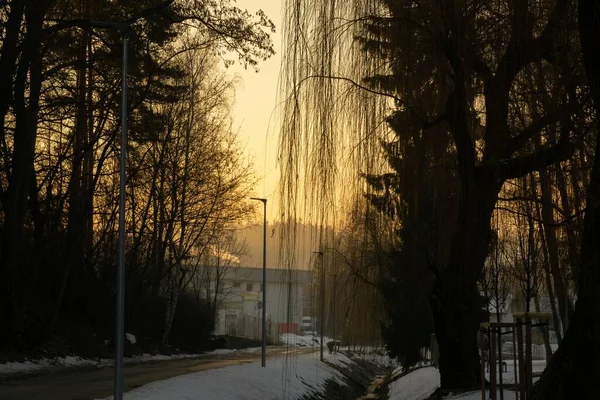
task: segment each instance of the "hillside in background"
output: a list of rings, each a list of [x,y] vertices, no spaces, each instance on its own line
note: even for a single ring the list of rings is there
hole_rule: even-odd
[[[251,267],[262,267],[263,241],[263,225],[260,223],[240,227],[237,233],[240,243],[245,243],[245,251],[239,256],[241,265]],[[310,269],[314,260],[315,255],[311,252],[319,250],[316,241],[316,227],[304,224],[298,224],[297,244],[295,254],[295,268],[302,269]],[[280,268],[284,267],[280,257],[281,241],[280,242],[281,223],[271,224],[267,223],[267,268]]]

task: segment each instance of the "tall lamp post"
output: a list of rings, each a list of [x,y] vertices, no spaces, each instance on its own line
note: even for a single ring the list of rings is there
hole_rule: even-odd
[[[338,274],[334,273],[333,278],[333,338],[334,344],[333,349],[333,353],[336,354],[337,341],[336,336],[336,297],[337,279],[337,275]]]
[[[263,273],[262,308],[262,343],[261,366],[266,368],[266,223],[266,212],[267,198],[254,198],[254,197],[250,199],[260,201],[263,203]]]
[[[321,300],[321,304],[320,327],[320,360],[324,362],[323,353],[324,329],[325,303],[325,285],[324,262],[324,253],[320,251],[312,252],[321,255]]]
[[[119,188],[119,230],[117,280],[116,320],[115,337],[114,400],[122,400],[123,394],[123,370],[124,332],[124,297],[125,287],[124,283],[125,277],[125,222],[126,164],[127,138],[127,68],[128,38],[130,31],[130,23],[103,21],[90,21],[90,26],[100,28],[116,29],[121,33],[123,50],[122,63],[122,88],[121,111],[121,135]]]

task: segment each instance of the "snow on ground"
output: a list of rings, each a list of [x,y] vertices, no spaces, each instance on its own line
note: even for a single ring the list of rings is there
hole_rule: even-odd
[[[235,400],[244,399],[248,400],[297,399],[313,389],[319,389],[330,378],[335,377],[339,379],[340,375],[335,369],[319,361],[319,352],[287,357],[268,358],[266,367],[262,368],[259,362],[255,362],[199,372],[180,376],[148,384],[125,394],[123,399],[130,400],[176,400],[180,399],[227,400]],[[348,364],[353,362],[342,354],[326,354],[327,361],[337,364]],[[111,395],[106,400],[112,399]]]
[[[440,382],[439,371],[433,367],[424,367],[416,370],[392,382],[389,389],[389,400],[426,400],[439,386]],[[449,400],[481,400],[481,391],[474,391],[474,392],[459,394],[446,398]],[[516,400],[516,392],[504,389],[504,400]],[[537,369],[534,364],[534,371]]]
[[[433,367],[424,367],[416,370],[392,382],[389,388],[389,400],[424,400],[440,386],[440,380],[438,370]]]
[[[51,359],[44,359],[32,361],[18,362],[11,362],[0,364],[0,376],[9,376],[12,374],[17,374],[29,372],[34,372],[49,369],[74,367],[93,366],[100,363],[98,361],[72,356],[65,357],[59,357]]]
[[[365,360],[372,362],[383,368],[389,368],[393,369],[398,367],[398,361],[391,358],[387,354],[384,350],[378,349],[374,347],[370,347],[364,349],[360,351],[355,352],[350,350],[349,349],[350,353],[354,354]],[[346,351],[345,348],[341,350]]]
[[[49,359],[29,360],[22,362],[10,362],[0,364],[0,377],[23,376],[23,375],[39,373],[44,371],[86,367],[101,367],[113,365],[113,359],[88,359],[75,356],[68,356],[66,357],[58,357]],[[262,351],[260,346],[255,348],[241,349],[237,350],[231,349],[220,349],[200,354],[188,354],[166,355],[157,354],[153,355],[149,354],[144,354],[126,358],[124,360],[126,364],[131,364],[158,361],[180,359],[196,358],[208,355],[226,355],[242,353],[256,353]]]
[[[506,364],[506,372],[503,365],[502,368],[502,379],[504,384],[510,384],[515,383],[516,379],[515,378],[516,371],[515,364],[513,360],[508,360],[503,362],[507,363]],[[532,369],[533,373],[542,373],[546,366],[546,360],[532,360]],[[496,369],[497,382],[499,382],[500,376],[499,365]],[[490,373],[486,370],[486,374],[485,372],[486,379],[490,380]]]
[[[127,339],[132,345],[137,343],[137,339],[135,335],[130,333],[127,333],[125,334]]]
[[[315,347],[319,346],[320,336],[316,335],[299,335],[291,333],[285,333],[280,335],[280,342],[287,345],[306,347]],[[324,344],[329,342],[334,340],[324,336]]]
[[[477,391],[473,392],[449,397],[448,399],[457,400],[481,400],[481,393],[480,391]],[[516,393],[513,391],[508,390],[504,390],[504,400],[516,400]],[[497,398],[501,398],[500,397],[499,393]]]

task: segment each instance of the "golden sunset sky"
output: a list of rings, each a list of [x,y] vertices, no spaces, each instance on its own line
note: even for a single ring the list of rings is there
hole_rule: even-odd
[[[259,63],[259,73],[250,68],[246,70],[239,64],[229,67],[229,72],[233,75],[237,75],[240,79],[240,83],[237,88],[235,105],[233,111],[235,128],[239,129],[239,140],[248,157],[254,159],[255,170],[260,180],[255,190],[255,196],[267,198],[267,219],[272,222],[277,214],[277,184],[279,177],[279,172],[276,165],[279,130],[278,116],[276,111],[277,85],[280,70],[281,54],[281,19],[282,0],[237,0],[238,8],[247,9],[252,15],[260,8],[266,13],[276,26],[276,33],[272,35],[276,54],[268,60]]]

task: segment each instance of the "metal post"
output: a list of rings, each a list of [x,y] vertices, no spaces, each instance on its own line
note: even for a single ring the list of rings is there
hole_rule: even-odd
[[[323,357],[324,335],[325,299],[325,285],[324,262],[324,256],[323,252],[320,252],[322,264],[321,267],[321,275],[322,279],[321,280],[321,315],[320,349],[320,360],[323,361],[324,359]]]
[[[485,376],[485,336],[484,329],[480,327],[479,334],[480,360],[482,361],[480,369],[481,375],[481,400],[486,400]],[[433,350],[432,352],[432,360],[433,358]],[[432,347],[434,346],[429,346]]]
[[[117,286],[117,299],[116,312],[117,316],[115,346],[115,365],[114,388],[114,400],[121,400],[123,395],[123,367],[124,337],[124,309],[125,305],[124,301],[125,289],[125,210],[126,178],[127,127],[127,69],[128,35],[126,31],[122,31],[123,52],[122,69],[121,132],[120,175],[119,214],[119,238],[118,261]]]
[[[114,400],[122,400],[123,394],[123,358],[125,334],[124,329],[124,310],[125,304],[124,300],[125,290],[125,217],[126,173],[127,133],[127,89],[128,37],[130,30],[130,22],[99,21],[90,21],[88,26],[105,29],[116,29],[121,33],[122,39],[122,89],[121,112],[121,133],[119,187],[119,220],[117,270],[116,295],[115,354],[114,385],[113,396]]]
[[[519,381],[518,390],[520,394],[520,399],[523,400],[527,399],[526,390],[526,376],[525,367],[526,369],[525,356],[523,350],[523,319],[519,317],[516,318],[517,322],[517,340],[518,350],[519,372]]]
[[[261,365],[262,367],[266,367],[266,302],[266,223],[266,213],[267,199],[263,198],[250,198],[253,200],[257,200],[263,202],[263,273],[262,308],[262,342]]]
[[[500,400],[504,400],[503,385],[504,387],[503,380],[503,376],[502,365],[503,361],[502,352],[502,327],[499,323],[497,327],[498,331],[497,335],[498,347],[498,369],[499,373],[498,380],[498,385],[500,397]]]
[[[525,341],[526,345],[525,354],[526,366],[525,364],[526,378],[526,384],[527,398],[531,397],[530,396],[533,384],[532,375],[532,326],[531,319],[528,312],[526,313],[525,324],[525,335],[526,333]]]
[[[517,400],[519,400],[520,393],[519,388],[520,383],[517,372],[518,368],[517,355],[517,351],[516,347],[517,343],[516,336],[516,331],[517,329],[515,324],[512,328],[513,357],[514,373],[514,383],[516,391],[515,392],[515,396]]]
[[[490,400],[497,400],[497,378],[496,369],[497,365],[496,352],[496,341],[497,339],[496,334],[496,330],[494,324],[491,324],[490,331],[490,350],[489,354],[490,376]]]
[[[325,295],[325,287],[324,264],[324,253],[320,251],[314,251],[313,253],[317,254],[321,256],[321,291],[320,300],[321,304],[320,323],[320,360],[322,361],[324,360],[323,355],[324,325],[325,305],[324,299]]]
[[[265,199],[263,203],[264,212],[263,225],[263,298],[262,321],[262,348],[261,363],[262,367],[266,367],[266,339],[267,335],[266,326],[266,210],[267,200]]]
[[[333,279],[333,338],[334,342],[333,349],[333,353],[336,354],[336,346],[337,342],[336,337],[336,292],[337,274],[334,274]]]

